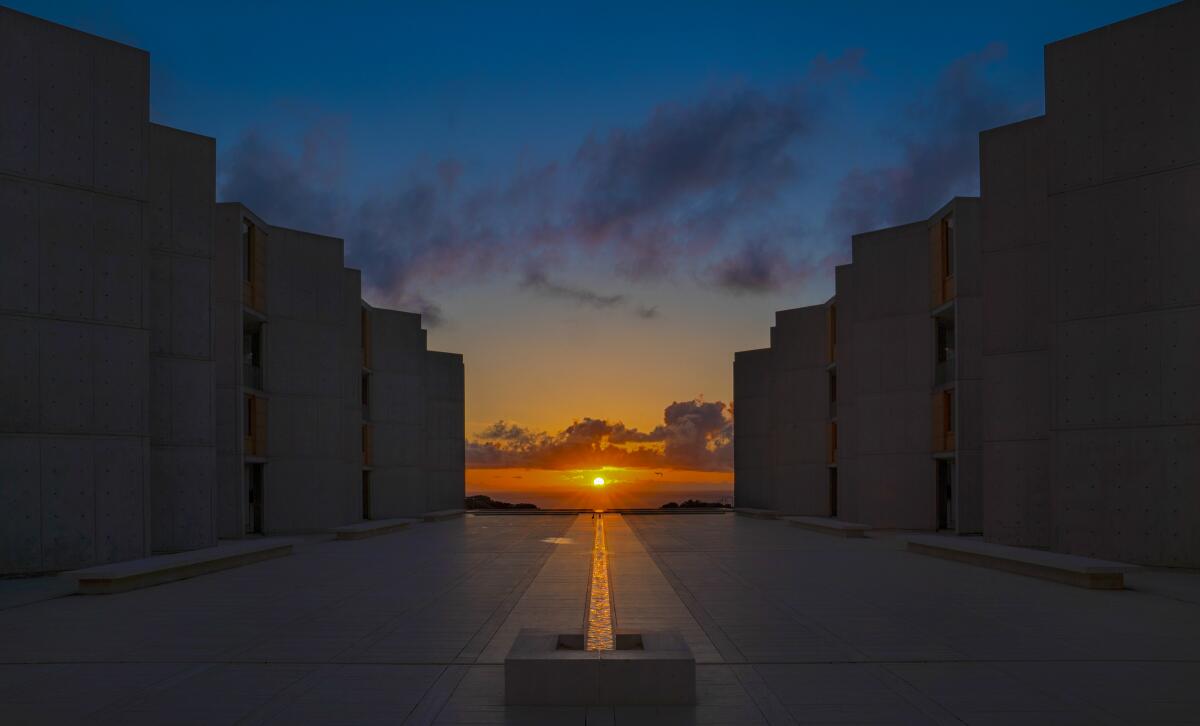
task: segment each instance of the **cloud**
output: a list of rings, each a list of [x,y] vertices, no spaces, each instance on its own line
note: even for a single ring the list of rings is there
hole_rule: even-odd
[[[454,285],[536,267],[541,271],[516,282],[545,296],[604,310],[624,307],[625,293],[601,293],[554,283],[550,274],[570,260],[589,256],[604,260],[621,279],[636,281],[705,270],[714,251],[753,235],[771,235],[766,213],[804,173],[802,144],[813,143],[825,85],[861,73],[861,50],[831,59],[819,56],[795,81],[776,88],[737,87],[717,89],[694,99],[662,103],[636,124],[589,133],[569,155],[481,179],[470,166],[453,157],[394,171],[393,181],[358,196],[347,195],[343,175],[349,133],[343,124],[317,123],[294,144],[253,129],[220,157],[220,198],[244,202],[271,223],[341,236],[347,241],[347,262],[363,270],[365,290],[374,302],[409,304]],[[635,314],[650,319],[652,307],[635,306]]]
[[[575,287],[553,282],[548,277],[544,270],[535,268],[527,269],[520,285],[523,289],[531,290],[542,296],[564,300],[578,305],[600,309],[604,309],[625,304],[627,300],[626,296],[621,294],[604,295],[582,287]]]
[[[907,128],[890,130],[902,152],[897,163],[851,170],[839,181],[837,194],[827,213],[827,227],[842,240],[855,233],[925,218],[955,195],[978,193],[978,132],[1030,114],[1030,105],[1016,102],[998,86],[989,73],[1007,55],[1005,45],[995,43],[951,62],[928,91],[920,95],[900,118]]]
[[[467,465],[473,467],[511,467],[567,469],[609,466],[703,470],[728,470],[732,468],[732,410],[724,403],[695,400],[675,402],[665,408],[662,424],[647,432],[627,427],[621,422],[585,417],[556,433],[538,432],[509,422],[499,421],[474,435],[467,443]]]

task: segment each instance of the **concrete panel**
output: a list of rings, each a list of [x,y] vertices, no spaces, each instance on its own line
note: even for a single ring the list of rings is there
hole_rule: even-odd
[[[1195,203],[1200,197],[1200,167],[1190,167],[1155,177],[1155,193],[1157,200],[1157,246],[1161,260],[1159,280],[1161,303],[1166,306],[1192,305],[1200,304],[1200,285],[1196,284],[1197,272],[1200,268],[1200,245],[1196,244],[1197,232],[1200,228],[1200,204]]]
[[[39,187],[39,223],[41,242],[39,265],[40,313],[68,317],[89,318],[93,316],[93,194],[62,187]]]
[[[214,449],[207,447],[157,446],[151,448],[151,495],[152,517],[151,547],[154,552],[167,552],[182,551],[215,544],[214,515],[216,460]]]
[[[1102,106],[1103,100],[1103,70],[1102,59],[1104,39],[1101,31],[1095,31],[1047,45],[1045,51],[1046,126],[1048,166],[1048,189],[1051,194],[1094,184],[1101,179],[1101,168],[1103,136]]]
[[[96,388],[94,360],[93,326],[83,324],[44,320],[39,323],[40,396],[41,426],[43,430],[57,432],[85,432],[92,425]]]
[[[6,100],[0,107],[0,170],[28,177],[36,176],[38,169],[38,114],[39,110],[36,43],[39,36],[35,20],[4,8],[0,8],[0,96]]]
[[[1200,383],[1197,379],[1196,363],[1200,358],[1200,308],[1187,308],[1163,313],[1160,321],[1161,337],[1157,347],[1162,387],[1162,422],[1168,424],[1200,424]]]
[[[982,475],[982,454],[980,450],[966,451],[960,450],[956,456],[956,531],[960,534],[971,534],[983,532],[984,522],[984,499]]]
[[[427,501],[425,493],[423,472],[418,468],[412,467],[373,472],[371,482],[371,512],[373,518],[383,519],[418,515],[430,510],[426,509]]]
[[[1052,537],[1052,516],[1050,482],[1050,443],[1046,440],[985,442],[983,448],[984,465],[982,469],[984,532],[987,540],[1013,545],[1040,547],[1050,547]]]
[[[170,221],[170,238],[156,240],[157,245],[175,252],[208,258],[213,256],[215,185],[215,141],[209,138],[152,123],[150,130],[153,153],[151,162],[157,180],[164,173],[169,184],[170,194],[169,213],[165,215]],[[240,225],[236,235],[240,246]]]
[[[1163,320],[1163,313],[1149,313],[1140,315],[1085,319],[1059,325],[1054,354],[1055,428],[1075,428],[1083,426],[1121,426],[1155,424],[1163,420],[1162,358],[1160,354]]]
[[[147,130],[149,114],[149,55],[143,51],[114,43],[99,41],[94,43],[94,184],[97,189],[113,194],[136,198],[144,197],[147,171]]]
[[[1160,427],[1152,428],[1057,432],[1053,458],[1054,548],[1069,553],[1154,565],[1194,566],[1200,559],[1200,540],[1195,536],[1194,515],[1200,505],[1200,495],[1193,483],[1200,472],[1194,453],[1200,441],[1200,427]]]
[[[147,450],[142,438],[96,439],[94,446],[96,529],[96,563],[102,563],[138,558],[148,554],[144,529],[145,521]]]
[[[211,261],[204,259],[176,256],[171,258],[170,317],[170,350],[173,354],[212,359],[211,327]]]
[[[136,201],[98,195],[92,200],[95,217],[94,225],[93,272],[94,318],[100,321],[138,327],[142,325],[143,268],[146,260],[145,251],[141,239],[141,205]]]
[[[0,573],[14,573],[36,571],[42,569],[42,527],[40,461],[40,446],[37,438],[0,435],[0,481],[5,482],[0,488]]]
[[[42,179],[68,185],[91,186],[94,179],[94,47],[98,41],[92,37],[50,24],[39,24],[40,35],[37,51],[37,75],[39,86],[39,126],[38,133],[39,175]]]
[[[39,253],[38,205],[37,188],[32,184],[0,177],[0,219],[4,219],[4,244],[0,245],[0,310],[34,312],[38,311]],[[0,54],[6,52],[0,48]],[[0,139],[0,145],[6,143]]]
[[[151,332],[151,352],[158,354],[169,354],[171,342],[172,298],[172,286],[171,282],[172,262],[171,256],[160,252],[150,252],[147,261],[148,278],[146,308],[147,313],[144,324]]]
[[[345,501],[338,483],[344,481],[345,465],[339,461],[272,457],[267,467],[266,482],[265,527],[269,533],[323,531],[358,519],[357,512],[352,516],[344,511]]]
[[[1043,439],[1048,437],[1050,420],[1050,375],[1049,354],[1046,350],[985,357],[985,371],[982,385],[983,427],[982,436],[985,441]]]
[[[1044,116],[986,131],[980,134],[980,188],[981,249],[984,253],[1034,244],[1044,244],[1047,240],[1047,165]]]
[[[103,433],[146,435],[148,392],[146,381],[148,377],[148,334],[141,330],[108,326],[89,326],[92,343],[90,358],[95,369],[92,378],[94,389],[94,429]],[[54,395],[48,389],[44,389],[48,395]]]
[[[42,438],[40,456],[42,489],[41,494],[43,570],[72,569],[93,563],[95,559],[95,493],[92,440],[82,438],[48,438]]]
[[[0,315],[0,431],[25,432],[39,430],[39,353],[37,321],[32,318]]]
[[[984,355],[1043,349],[1048,348],[1052,329],[1049,245],[1041,244],[1011,248],[987,254],[983,272],[982,323],[982,346]]]
[[[173,443],[214,446],[214,401],[213,364],[209,361],[181,359],[161,359],[155,363],[165,364],[170,373],[170,438]]]

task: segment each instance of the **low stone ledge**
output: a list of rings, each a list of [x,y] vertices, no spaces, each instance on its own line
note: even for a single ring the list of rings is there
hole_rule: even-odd
[[[422,514],[421,519],[426,522],[430,522],[446,520],[465,515],[466,509],[447,509],[428,512]]]
[[[584,635],[579,633],[561,635],[548,631],[524,628],[520,632],[504,661],[505,701],[508,705],[688,705],[696,702],[695,658],[679,631],[668,630],[637,633],[617,632],[615,650],[590,651],[584,650]]]
[[[872,529],[870,525],[823,517],[793,516],[786,516],[781,518],[793,525],[806,529],[828,535],[849,538],[864,538],[866,533]]]
[[[1003,571],[1050,580],[1083,588],[1117,590],[1124,588],[1124,574],[1142,569],[1137,565],[1095,559],[1079,556],[951,537],[949,536],[909,536],[906,547],[909,551]]]
[[[64,575],[76,580],[78,593],[88,595],[119,593],[168,583],[292,554],[293,540],[270,539],[255,541],[230,541],[208,548],[103,565],[69,572]]]
[[[357,540],[391,533],[401,530],[409,525],[421,521],[414,518],[396,518],[381,520],[371,520],[335,528],[333,532],[338,540]]]
[[[745,507],[737,507],[733,510],[738,514],[751,517],[765,519],[779,519],[779,513],[773,510]]]

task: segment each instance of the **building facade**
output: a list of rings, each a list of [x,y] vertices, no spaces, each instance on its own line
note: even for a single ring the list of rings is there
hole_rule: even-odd
[[[1200,171],[1200,45],[1200,3],[1185,2],[1046,46],[1046,115],[980,133],[980,200],[957,198],[926,221],[854,236],[853,263],[837,268],[830,327],[823,333],[811,325],[789,336],[782,320],[823,306],[778,313],[770,349],[735,355],[735,492],[739,505],[864,522],[878,527],[980,533],[990,541],[1156,565],[1200,567],[1200,389],[1195,376],[1200,355]],[[791,349],[819,350],[834,345],[830,396],[814,404],[807,393],[772,381]],[[781,465],[780,454],[813,447],[790,421],[810,419],[837,406],[826,441],[837,467],[833,477]]]
[[[316,531],[364,519],[463,506],[462,357],[426,351],[420,316],[372,309],[362,301],[358,271],[344,269],[342,240],[273,227],[238,204],[215,204],[215,140],[149,122],[149,57],[145,52],[0,7],[0,224],[6,233],[0,248],[0,574],[54,571],[215,545],[219,538],[263,533]],[[415,394],[367,398],[364,325],[375,316],[402,321],[404,346],[420,372]],[[411,474],[404,505],[372,505],[366,471],[381,448],[406,448]],[[369,438],[371,417],[419,420],[420,426],[400,434]]]

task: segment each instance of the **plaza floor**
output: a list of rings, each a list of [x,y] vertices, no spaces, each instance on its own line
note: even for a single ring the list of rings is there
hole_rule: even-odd
[[[1137,724],[1200,723],[1200,573],[1152,571],[1131,575],[1125,591],[1092,591],[908,553],[897,538],[849,540],[823,536],[778,521],[711,515],[607,516],[615,615],[620,629],[678,628],[697,655],[698,705],[693,708],[519,708],[503,706],[503,656],[522,626],[580,630],[593,540],[590,516],[476,516],[412,526],[398,533],[364,540],[308,542],[292,556],[122,595],[61,597],[0,609],[0,724],[382,724],[479,723],[586,724]]]

